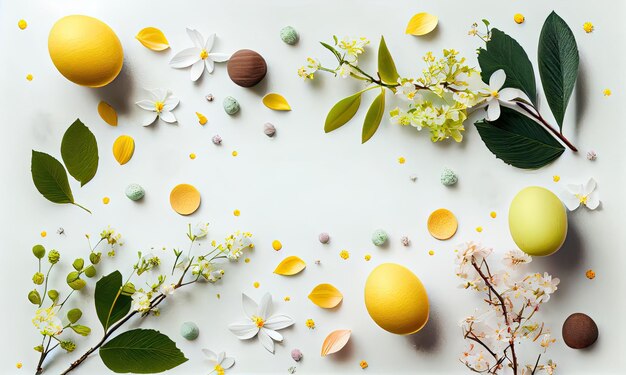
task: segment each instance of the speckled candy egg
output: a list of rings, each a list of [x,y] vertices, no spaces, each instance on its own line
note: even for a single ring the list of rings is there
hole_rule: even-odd
[[[376,246],[382,246],[386,243],[388,239],[388,235],[384,230],[380,229],[377,230],[372,233],[372,243]]]
[[[565,240],[568,226],[567,215],[564,206],[559,198],[549,190],[542,187],[533,186],[521,190],[512,201],[509,211],[509,226],[512,238],[520,249],[531,256],[546,256],[554,253],[561,247]]]
[[[181,325],[180,332],[181,336],[188,340],[195,340],[199,335],[199,329],[197,325],[195,323],[191,322],[186,322]]]
[[[562,331],[563,340],[570,348],[579,349],[587,348],[596,342],[599,334],[597,325],[592,318],[585,314],[581,313],[574,313],[567,318],[563,324]]]
[[[235,52],[229,59],[227,66],[227,70],[230,78],[236,84],[243,87],[252,87],[259,83],[265,76],[267,72],[267,66],[263,57],[258,53],[254,51],[245,49]]]
[[[125,194],[129,199],[133,201],[137,201],[143,198],[145,194],[145,190],[138,184],[131,184],[126,187]]]
[[[240,106],[237,100],[231,96],[227,96],[224,100],[223,103],[223,107],[226,113],[230,115],[233,115],[240,111]]]
[[[280,30],[280,34],[281,40],[287,44],[292,45],[296,44],[299,40],[299,36],[296,30],[291,26],[286,26]]]

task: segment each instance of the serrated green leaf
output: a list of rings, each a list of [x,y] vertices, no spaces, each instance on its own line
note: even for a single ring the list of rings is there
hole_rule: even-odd
[[[385,108],[385,90],[381,88],[381,93],[376,97],[370,106],[366,115],[363,126],[362,133],[362,143],[366,142],[374,135],[378,128],[382,120]]]
[[[147,329],[135,329],[123,333],[110,340],[101,347],[99,351],[100,356],[104,364],[112,371],[118,373],[131,373],[144,374],[159,373],[173,368],[187,361],[183,353],[177,348],[175,343],[167,336],[155,330]]]
[[[34,184],[39,192],[47,199],[52,202],[61,204],[66,203],[74,203],[74,200],[65,169],[61,163],[56,159],[48,154],[32,150],[31,171]]]
[[[545,21],[541,32],[538,51],[539,71],[547,101],[560,129],[562,129],[565,112],[570,98],[575,86],[578,74],[579,60],[579,52],[573,32],[562,18],[553,11]]]
[[[63,137],[61,147],[61,154],[66,167],[70,175],[80,182],[82,187],[95,176],[98,166],[98,151],[96,139],[92,132],[78,119],[66,130]]]
[[[525,51],[517,41],[508,35],[498,29],[494,28],[491,33],[491,39],[486,44],[486,49],[480,48],[478,55],[478,61],[481,68],[481,76],[483,81],[488,84],[491,76],[494,72],[500,69],[504,70],[506,74],[506,79],[504,87],[517,88],[525,92],[535,105],[537,97],[536,90],[536,85],[533,67]]]
[[[361,102],[362,91],[357,93],[343,99],[338,102],[332,107],[327,116],[325,122],[324,131],[328,133],[337,129],[349,121],[357,112]]]
[[[540,125],[527,117],[509,108],[502,107],[501,115],[496,121],[490,122],[484,120],[474,123],[482,139],[490,151],[498,158],[515,167],[525,169],[536,169],[544,166],[555,160],[564,152],[565,148]]]
[[[94,294],[95,306],[97,315],[105,331],[114,324],[126,315],[130,310],[132,299],[130,296],[121,293],[122,281],[122,276],[119,271],[115,271],[110,274],[103,277],[97,282]]]
[[[389,51],[383,36],[381,36],[378,52],[378,72],[380,77],[382,81],[386,83],[393,84],[397,83],[399,76],[396,67],[395,63]]]

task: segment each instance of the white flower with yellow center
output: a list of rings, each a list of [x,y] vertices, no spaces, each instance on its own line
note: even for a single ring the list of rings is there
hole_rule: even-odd
[[[230,54],[211,52],[215,39],[216,34],[212,33],[205,41],[202,35],[197,30],[187,28],[187,33],[195,47],[187,48],[177,53],[171,60],[169,65],[174,68],[182,68],[191,67],[191,80],[194,81],[198,80],[206,68],[209,74],[213,72],[215,62],[224,62],[229,60]]]
[[[140,289],[136,291],[131,295],[132,301],[132,310],[140,312],[145,312],[150,310],[151,294],[147,293]]]
[[[226,357],[225,351],[218,354],[208,349],[202,349],[203,352],[214,365],[212,372],[209,374],[224,375],[225,370],[231,368],[235,363],[235,359],[231,357]]]
[[[259,339],[264,347],[270,352],[274,354],[274,341],[282,342],[283,336],[276,331],[290,326],[294,324],[293,319],[285,315],[270,315],[272,304],[272,296],[267,292],[263,297],[260,305],[245,294],[242,293],[243,299],[243,306],[247,319],[236,323],[230,324],[229,329],[235,336],[241,340],[245,340],[253,338],[258,335]]]
[[[499,69],[490,76],[489,83],[488,92],[484,94],[486,96],[487,114],[487,121],[495,121],[500,117],[501,109],[501,104],[508,105],[514,105],[517,99],[521,99],[521,101],[529,103],[530,100],[524,92],[515,88],[501,88],[504,86],[506,79],[506,74],[503,69]]]
[[[370,42],[367,38],[361,37],[357,39],[353,39],[345,37],[340,41],[338,42],[337,47],[345,52],[345,60],[352,62],[357,62],[358,56],[364,52],[364,47],[368,45]]]
[[[154,123],[154,121],[158,118],[168,123],[174,123],[178,121],[172,112],[179,103],[179,99],[173,95],[170,90],[162,89],[154,89],[150,90],[145,90],[150,94],[151,98],[136,102],[136,105],[148,112],[142,121],[142,126],[148,126]]]
[[[592,178],[590,178],[585,185],[571,184],[567,186],[567,192],[562,194],[562,199],[567,208],[571,211],[575,210],[582,205],[587,207],[588,209],[593,210],[597,208],[600,204],[599,193],[596,191],[597,185],[596,181]]]
[[[61,320],[57,317],[58,307],[51,307],[47,308],[41,308],[36,311],[35,316],[32,320],[33,325],[37,328],[42,335],[51,336],[55,336],[61,334],[63,330],[63,326]]]

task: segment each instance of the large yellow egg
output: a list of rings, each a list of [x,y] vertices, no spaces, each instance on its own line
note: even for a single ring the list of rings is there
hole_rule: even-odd
[[[388,263],[377,266],[370,274],[365,285],[365,302],[368,313],[378,326],[389,332],[402,335],[412,334],[422,329],[428,320],[429,314],[429,305],[427,293],[423,285],[416,275],[407,268],[397,264]]]
[[[51,29],[48,40],[48,47],[50,56],[58,71],[69,80],[79,85],[94,87],[100,87],[106,85],[115,79],[121,70],[123,63],[123,51],[121,43],[114,31],[106,24],[95,18],[82,15],[70,15],[58,20]]]
[[[521,190],[512,201],[509,211],[509,227],[513,239],[520,249],[531,256],[547,256],[557,251],[565,241],[568,225],[565,208],[560,199],[549,190],[541,187],[533,186]]]

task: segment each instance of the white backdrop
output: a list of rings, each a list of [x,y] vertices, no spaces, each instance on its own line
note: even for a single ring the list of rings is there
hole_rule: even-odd
[[[370,373],[458,374],[468,372],[457,359],[464,346],[458,321],[481,303],[478,296],[457,288],[453,262],[455,245],[466,240],[478,240],[502,253],[515,246],[508,232],[507,211],[512,197],[524,186],[541,185],[557,191],[567,183],[582,183],[592,176],[598,181],[603,206],[595,212],[581,210],[570,215],[568,241],[558,254],[532,262],[532,271],[548,271],[562,280],[558,291],[541,313],[559,340],[549,353],[563,374],[609,374],[625,372],[623,307],[624,261],[622,139],[624,7],[622,2],[556,1],[341,1],[90,1],[0,1],[0,44],[3,48],[0,73],[2,210],[0,234],[2,241],[2,335],[0,373],[30,373],[35,366],[39,336],[30,323],[34,309],[25,298],[37,263],[29,250],[35,242],[60,250],[65,259],[87,255],[84,233],[95,235],[108,224],[125,235],[125,245],[115,260],[106,260],[99,274],[118,269],[127,275],[138,250],[152,251],[169,263],[171,247],[187,247],[184,231],[188,222],[210,221],[212,238],[217,239],[236,229],[253,231],[257,245],[248,264],[229,265],[224,279],[216,285],[199,285],[177,294],[164,305],[161,317],[146,319],[141,326],[157,328],[172,337],[190,360],[171,374],[207,373],[211,370],[200,349],[224,350],[238,361],[231,373],[284,373],[295,364],[288,353],[298,347],[305,354],[297,373],[359,373],[359,360],[368,360]],[[581,151],[577,156],[568,151],[553,164],[538,171],[524,172],[501,163],[486,149],[469,120],[463,144],[431,144],[427,133],[391,125],[386,118],[372,141],[360,145],[362,110],[355,121],[327,136],[322,130],[326,112],[337,100],[355,91],[355,83],[321,75],[312,83],[302,82],[295,72],[307,56],[317,56],[329,64],[332,59],[317,42],[338,35],[367,36],[374,42],[362,64],[372,68],[377,41],[383,33],[401,74],[419,73],[424,52],[456,47],[474,63],[479,40],[466,36],[470,25],[484,17],[517,39],[535,62],[537,40],[543,21],[553,8],[572,26],[580,49],[581,73],[564,130]],[[99,17],[116,31],[124,46],[125,62],[121,76],[107,88],[89,89],[71,84],[56,71],[47,54],[47,35],[55,20],[70,13]],[[54,205],[41,197],[32,184],[29,169],[31,148],[60,156],[58,149],[64,131],[78,117],[97,135],[101,160],[96,177],[82,189],[72,180],[76,200],[92,209],[92,216],[75,207]],[[422,332],[409,337],[395,336],[379,329],[368,316],[363,301],[364,279],[375,266],[388,260],[406,265],[418,275],[428,289],[432,317]],[[268,76],[257,88],[243,89],[230,82],[224,64],[195,84],[189,81],[189,71],[168,68],[172,53],[190,45],[184,27],[195,27],[204,35],[217,32],[216,51],[232,52],[245,47],[260,52],[268,62]],[[258,300],[266,291],[274,295],[275,311],[293,316],[297,325],[284,331],[285,340],[272,356],[255,340],[240,342],[227,329],[227,324],[242,318],[241,291]],[[158,122],[150,128],[140,127],[141,110],[132,103],[144,98],[142,88],[169,87],[182,101],[175,111],[179,125]],[[588,350],[572,351],[560,339],[561,322],[572,312],[585,312],[595,319],[601,332],[598,342]],[[94,329],[73,354],[58,353],[49,361],[48,374],[58,373],[99,338],[100,328],[90,299],[78,298],[71,302],[85,311],[84,322]],[[193,183],[202,192],[202,206],[192,217],[181,217],[172,211],[167,200],[172,187],[180,183]],[[450,209],[459,217],[459,231],[451,241],[439,242],[427,235],[426,220],[431,211],[442,206]],[[345,294],[343,304],[334,311],[321,310],[306,298],[311,288],[321,282],[331,282]],[[438,31],[422,39],[404,34],[404,27],[412,15],[423,10],[440,16]],[[322,359],[318,353],[326,333],[338,328],[353,329],[351,344],[339,354]],[[148,25],[162,29],[173,48],[161,54],[147,50],[133,38],[137,32]],[[118,166],[111,153],[112,142],[123,133],[136,139],[136,153],[128,165]],[[309,265],[301,275],[288,279],[272,274],[275,265],[287,255],[300,255]],[[268,92],[280,92],[290,101],[293,111],[279,114],[262,106],[261,97]],[[119,127],[109,127],[97,116],[98,101],[107,100],[119,111]],[[200,338],[189,343],[177,333],[182,321],[195,321],[201,328]],[[148,191],[144,202],[133,203],[123,195],[126,184],[138,182]],[[291,47],[279,40],[279,29],[292,24],[300,33],[300,44]],[[445,165],[457,171],[461,181],[451,189],[439,184],[439,174]],[[381,250],[370,243],[371,232],[379,227],[389,232],[392,245]],[[241,101],[241,114],[231,117],[225,114],[220,103],[229,94]],[[75,372],[81,374],[108,372],[96,355]],[[273,140],[263,134],[263,123],[270,121],[278,128]],[[316,242],[319,231],[329,231],[333,240],[327,247]],[[210,121],[203,128],[196,122],[195,111],[204,113]],[[597,31],[585,35],[581,24],[592,20]],[[517,11],[527,16],[524,25],[516,25],[512,18]],[[584,154],[591,149],[598,151],[598,161],[588,162]],[[219,148],[209,139],[218,132],[225,141]],[[400,237],[407,234],[413,242],[409,248],[400,246]],[[270,247],[273,239],[281,240],[284,248],[278,253]],[[312,317],[319,327],[311,332],[303,324]],[[25,31],[17,29],[17,20],[24,18],[30,24]],[[352,253],[348,262],[338,258],[342,248]],[[584,278],[588,267],[597,272],[595,281]],[[213,93],[217,101],[208,104],[203,95]],[[601,95],[604,88],[613,89],[611,98]],[[54,280],[62,285],[66,269]],[[106,195],[112,199],[106,207],[100,200]],[[362,260],[365,253],[373,254],[370,263]],[[23,370],[15,370],[17,360],[24,362]],[[64,227],[66,235],[56,235],[57,227]],[[562,176],[558,184],[552,181],[553,174]],[[403,166],[396,161],[399,156],[407,158]],[[496,220],[489,217],[490,210],[498,213]]]

